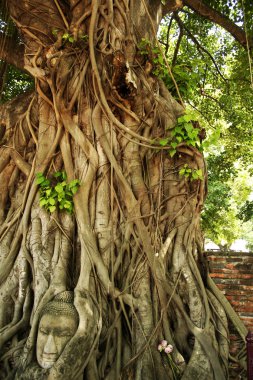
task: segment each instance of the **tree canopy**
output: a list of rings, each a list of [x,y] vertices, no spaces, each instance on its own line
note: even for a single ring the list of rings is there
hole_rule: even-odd
[[[190,108],[197,111],[201,125],[205,128],[207,136],[205,143],[204,142],[209,176],[208,194],[202,218],[202,225],[206,236],[218,244],[230,246],[235,239],[243,237],[250,242],[252,225],[242,223],[241,208],[250,210],[250,205],[252,194],[252,134],[253,126],[251,117],[253,100],[252,55],[252,18],[253,6],[250,1],[240,2],[236,1],[190,2],[185,1],[186,6],[166,16],[161,25],[159,39],[166,52],[184,101]],[[170,78],[169,87],[175,97],[177,94]],[[243,196],[237,197],[238,188],[242,187]],[[239,37],[240,33],[244,34],[244,44]]]

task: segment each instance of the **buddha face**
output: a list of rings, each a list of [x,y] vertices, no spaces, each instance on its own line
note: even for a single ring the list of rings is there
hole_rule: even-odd
[[[74,335],[77,329],[77,321],[73,317],[66,315],[61,315],[55,316],[47,313],[42,316],[39,324],[36,349],[37,360],[40,366],[45,369],[51,368],[58,359],[67,343]]]

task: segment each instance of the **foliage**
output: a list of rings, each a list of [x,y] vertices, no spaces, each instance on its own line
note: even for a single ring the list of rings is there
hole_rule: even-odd
[[[253,141],[253,121],[251,116],[253,111],[253,97],[248,52],[244,49],[226,32],[206,19],[200,17],[190,9],[184,9],[166,17],[163,21],[160,28],[159,40],[164,47],[168,61],[172,63],[171,70],[176,80],[179,90],[188,108],[194,109],[198,114],[202,127],[206,130],[207,138],[200,148],[205,148],[208,170],[208,194],[202,215],[202,226],[207,237],[218,243],[224,241],[230,244],[236,239],[241,237],[245,238],[243,213],[251,202],[246,198],[250,196],[249,190],[245,199],[245,209],[241,203],[241,199],[235,196],[233,182],[242,183],[239,187],[248,186],[243,181],[242,172],[247,171],[247,181],[251,182],[253,153],[252,149]],[[250,39],[253,5],[244,0],[244,9],[241,2],[231,1],[212,1],[207,3],[237,23],[243,23],[246,19],[246,28]],[[166,83],[173,96],[176,96],[176,89],[171,77]]]
[[[177,90],[175,87],[175,80],[180,90],[180,94],[185,98],[187,98],[189,93],[195,90],[196,81],[198,78],[197,74],[192,70],[192,66],[182,62],[172,67],[171,70],[172,75],[169,73],[167,64],[165,63],[163,54],[158,46],[152,46],[150,40],[142,39],[138,47],[139,47],[141,55],[146,56],[146,58],[150,60],[153,66],[152,73],[163,81],[168,89],[175,98],[178,99],[178,95]]]
[[[250,203],[248,199],[250,199],[252,190],[252,178],[247,170],[243,169],[240,164],[236,166],[233,162],[228,163],[225,153],[219,154],[210,154],[207,158],[209,177],[208,194],[202,215],[202,226],[205,232],[207,238],[219,245],[225,244],[229,246],[237,239],[242,238],[246,240],[250,239],[249,227],[246,228],[245,219],[244,221],[242,212],[244,205]]]
[[[188,145],[191,146],[198,147],[200,150],[201,144],[199,134],[199,130],[198,126],[194,125],[194,121],[198,121],[198,117],[195,113],[191,112],[187,112],[182,116],[178,118],[177,123],[175,127],[172,132],[172,135],[175,141],[179,143],[183,141]]]
[[[180,169],[179,174],[180,176],[184,176],[185,178],[189,178],[191,181],[196,180],[203,180],[203,174],[201,169],[191,169],[188,164],[186,164]]]
[[[34,87],[34,81],[29,74],[23,72],[15,67],[11,65],[8,65],[5,81],[2,92],[1,97],[1,103],[3,103],[15,97],[16,96],[29,91],[33,89]]]
[[[253,219],[253,201],[251,201],[247,200],[240,209],[238,215],[239,219],[240,219],[246,222],[252,219]]]
[[[37,183],[40,188],[40,206],[44,208],[52,214],[58,207],[60,210],[64,210],[71,214],[74,210],[73,197],[76,193],[80,185],[80,182],[77,178],[68,183],[66,181],[67,177],[65,172],[58,172],[53,173],[54,181],[53,185],[50,180],[41,173],[36,174],[37,179]]]
[[[202,143],[200,140],[200,133],[199,124],[197,121],[199,117],[193,112],[186,111],[185,114],[179,117],[175,126],[171,132],[171,136],[159,140],[159,145],[164,146],[169,145],[171,149],[170,149],[169,153],[172,158],[177,151],[177,146],[183,143],[190,146],[196,147],[202,151]]]
[[[53,36],[57,37],[58,39],[58,35],[60,35],[63,43],[69,42],[69,43],[73,44],[75,42],[75,38],[73,34],[69,33],[68,31],[64,31],[63,33],[57,29],[53,29],[52,32]],[[79,40],[83,40],[81,41],[86,42],[88,41],[88,36],[86,34],[82,34],[84,35],[78,36]]]

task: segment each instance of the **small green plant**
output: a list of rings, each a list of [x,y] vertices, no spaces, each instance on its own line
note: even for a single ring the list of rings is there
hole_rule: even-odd
[[[195,180],[202,180],[204,179],[203,174],[201,169],[192,169],[187,165],[189,164],[185,164],[180,170],[179,173],[180,176],[185,176],[183,177],[188,178],[192,181]]]
[[[177,123],[174,129],[173,129],[170,137],[166,137],[159,140],[159,144],[162,146],[170,145],[169,153],[172,158],[175,155],[177,151],[176,149],[179,144],[183,142],[190,146],[196,147],[201,150],[202,146],[199,135],[200,131],[198,127],[198,115],[191,111],[186,111],[185,114],[178,118]],[[159,78],[162,79],[169,90],[171,90],[171,83],[174,84],[168,70],[167,66],[164,61],[163,55],[159,47],[151,45],[151,42],[143,38],[138,45],[140,54],[148,58],[153,65],[152,73]],[[183,94],[188,91],[186,87],[188,86],[186,82],[187,82],[188,74],[183,65],[181,68],[174,66],[174,68],[177,72],[186,86],[183,92]],[[183,85],[178,87],[181,93],[184,86],[184,83]],[[176,81],[178,79],[174,78]]]
[[[36,173],[37,183],[40,189],[40,207],[44,208],[52,214],[58,207],[60,210],[64,210],[71,214],[73,213],[74,208],[73,199],[73,195],[77,192],[80,185],[80,180],[75,179],[68,183],[66,181],[67,177],[65,171],[58,171],[53,174],[53,178],[52,182],[41,173]]]
[[[178,118],[177,123],[175,127],[172,132],[173,140],[178,143],[185,142],[187,145],[196,147],[200,148],[201,144],[199,136],[199,132],[200,132],[199,128],[194,125],[194,121],[195,123],[198,119],[198,117],[195,113],[191,112],[186,112],[185,114]]]
[[[84,34],[85,35],[81,35],[79,38],[84,42],[87,43],[88,41],[88,35]]]
[[[62,38],[63,42],[67,42],[67,41],[71,43],[75,42],[74,41],[74,36],[70,34],[67,32],[65,32],[62,36]]]
[[[67,42],[67,41],[71,43],[75,42],[74,41],[74,36],[71,34],[67,32],[64,32],[62,36],[61,37],[63,42]],[[56,37],[58,36],[59,30],[57,29],[53,29],[52,32],[52,34]]]
[[[67,42],[74,43],[75,41],[75,39],[73,35],[67,32],[64,32],[62,36],[61,36],[63,43]],[[88,40],[88,35],[81,35],[80,37],[79,35],[79,39],[85,42],[89,41]],[[53,28],[52,33],[56,38],[58,36],[59,30],[55,29],[54,30]]]
[[[171,133],[171,137],[166,137],[159,140],[159,144],[162,146],[168,145],[170,149],[169,152],[170,156],[173,157],[177,151],[176,149],[179,144],[184,143],[190,146],[196,147],[202,151],[202,144],[199,137],[200,129],[193,124],[198,121],[198,116],[193,112],[186,111],[185,114],[178,118],[176,126],[173,129]]]

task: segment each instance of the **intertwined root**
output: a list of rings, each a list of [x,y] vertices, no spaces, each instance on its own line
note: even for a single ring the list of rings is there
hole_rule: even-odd
[[[23,29],[29,53],[26,57],[27,68],[36,78],[36,92],[25,102],[14,123],[9,115],[13,104],[2,106],[2,115],[8,130],[8,147],[2,144],[0,163],[3,191],[1,199],[1,241],[0,296],[4,305],[0,318],[3,340],[3,357],[5,376],[12,376],[18,367],[16,379],[38,378],[59,379],[63,378],[76,379],[85,370],[86,379],[106,379],[130,378],[138,379],[173,378],[176,369],[186,379],[223,379],[227,378],[228,346],[227,319],[222,306],[224,302],[208,278],[207,265],[203,257],[201,236],[199,232],[199,218],[205,195],[205,180],[191,181],[178,173],[186,163],[192,170],[200,169],[206,177],[204,161],[201,152],[183,142],[178,145],[176,154],[172,159],[169,154],[170,148],[159,145],[159,139],[169,137],[179,115],[183,113],[183,107],[173,99],[161,81],[152,74],[152,62],[139,56],[135,32],[130,15],[138,3],[142,16],[145,9],[138,2],[112,0],[71,2],[72,21],[70,25],[59,3],[47,0],[44,6],[35,1],[23,2],[32,13],[37,6],[41,13],[40,18],[35,21],[37,34],[29,23]],[[53,368],[46,371],[37,366],[35,355],[36,338],[41,308],[58,293],[67,289],[74,289],[76,306],[80,321],[78,330]],[[39,207],[35,174],[41,172],[50,177],[57,170],[65,170],[69,180],[78,178],[82,185],[74,198],[75,212],[72,216],[56,211],[51,215]],[[164,338],[175,347],[169,358],[158,352],[157,343]],[[41,31],[49,12],[54,26],[58,28],[56,40],[48,30]],[[10,9],[20,26],[21,9]],[[61,31],[69,26],[67,38]],[[83,43],[82,35],[89,36]]]

